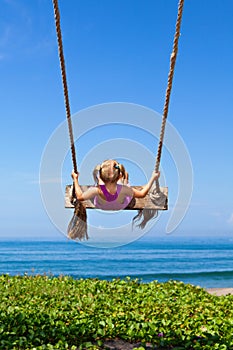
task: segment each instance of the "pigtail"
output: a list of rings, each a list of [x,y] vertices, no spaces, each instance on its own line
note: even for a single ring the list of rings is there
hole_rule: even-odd
[[[99,163],[98,166],[97,164],[93,171],[93,176],[95,184],[98,184],[99,182],[99,178],[101,166]]]
[[[120,177],[121,177],[120,179],[122,183],[123,184],[128,185],[129,176],[128,173],[125,168],[123,164],[118,164],[120,171]]]
[[[126,177],[126,172],[125,168],[123,164],[118,164],[122,178],[124,181]]]

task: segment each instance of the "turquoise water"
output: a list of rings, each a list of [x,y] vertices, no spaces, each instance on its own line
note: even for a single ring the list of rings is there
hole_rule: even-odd
[[[178,239],[153,239],[153,241],[140,241],[120,247],[111,249],[102,249],[89,247],[70,241],[18,241],[0,241],[0,274],[20,275],[27,274],[69,275],[75,278],[94,278],[109,279],[128,276],[139,279],[145,283],[154,280],[162,282],[172,279],[177,280],[207,288],[214,287],[233,287],[233,239],[214,238],[216,239],[204,238],[191,239],[187,238]]]

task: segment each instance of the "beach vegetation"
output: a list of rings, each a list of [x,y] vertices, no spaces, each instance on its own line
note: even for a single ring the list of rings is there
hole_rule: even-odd
[[[176,281],[142,283],[138,280],[127,279],[114,279],[110,281],[97,279],[75,279],[68,276],[61,276],[57,277],[42,275],[31,276],[26,274],[22,276],[0,275],[0,349],[6,350],[15,349],[34,350],[67,349],[71,350],[84,349],[104,349],[106,340],[120,339],[133,344],[140,344],[136,347],[141,350],[147,348],[149,343],[151,349],[217,349],[221,350],[233,348],[233,295],[219,297],[211,295],[203,288]]]

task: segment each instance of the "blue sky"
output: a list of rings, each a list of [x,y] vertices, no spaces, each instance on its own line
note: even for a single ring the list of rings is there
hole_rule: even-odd
[[[53,13],[52,0],[1,0],[0,35],[1,157],[0,174],[1,190],[0,235],[4,238],[60,238],[61,234],[49,219],[41,199],[39,177],[41,158],[45,147],[53,132],[65,119],[65,113]],[[222,234],[233,235],[233,186],[232,182],[233,168],[232,156],[233,144],[232,132],[233,126],[233,67],[233,2],[229,0],[185,0],[180,41],[168,119],[184,141],[192,161],[193,173],[193,192],[188,212],[173,234]],[[100,0],[71,1],[59,0],[61,21],[72,114],[98,104],[121,102],[138,104],[162,114],[177,11],[177,0]],[[170,194],[169,206],[174,208],[177,190],[176,170],[165,150],[161,162]],[[170,215],[170,211],[162,214],[156,230],[147,234],[165,234],[165,227]],[[72,166],[68,155],[63,168],[63,183],[70,182],[69,176]],[[86,149],[85,142],[77,145],[79,161],[85,156]],[[140,183],[140,175],[134,174],[133,181]],[[100,135],[98,130],[96,135],[91,135],[92,140],[96,138]],[[132,138],[138,138],[132,129]]]

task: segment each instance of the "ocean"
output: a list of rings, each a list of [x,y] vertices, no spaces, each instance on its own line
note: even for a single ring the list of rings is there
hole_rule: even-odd
[[[68,240],[50,241],[0,241],[0,274],[19,275],[47,274],[52,276],[69,275],[75,278],[97,278],[110,280],[114,278],[124,278],[129,275],[132,279],[139,279],[143,284],[155,280],[162,282],[173,280],[177,280],[207,288],[233,288],[233,238],[191,237],[177,238],[174,234],[172,238],[167,237],[150,240],[140,240],[121,247],[108,249],[102,248],[95,248]]]

